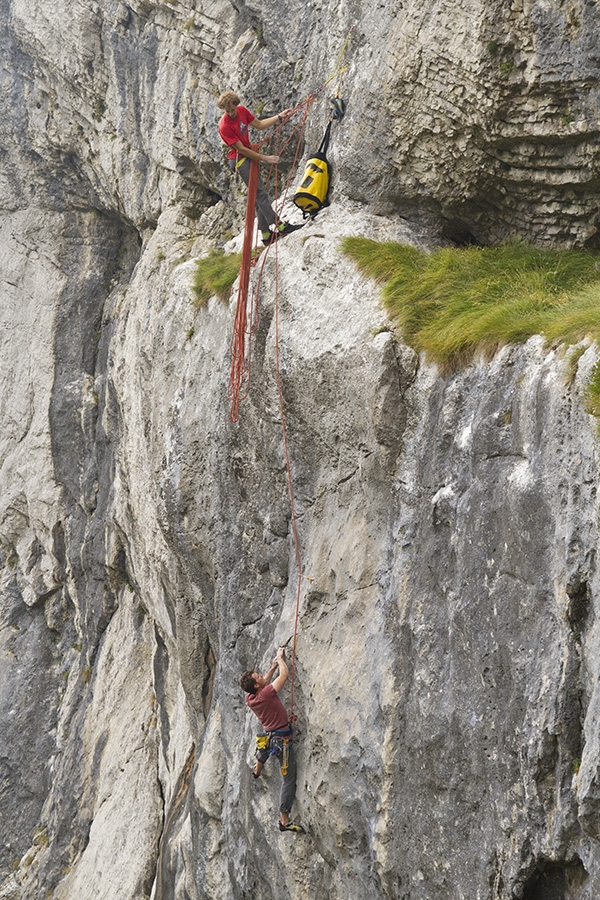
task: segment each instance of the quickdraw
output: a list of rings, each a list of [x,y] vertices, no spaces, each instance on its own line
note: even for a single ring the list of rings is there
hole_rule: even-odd
[[[290,739],[291,738],[287,737],[283,739],[283,750],[282,759],[280,767],[281,773],[283,776],[287,775],[289,767],[289,749]]]

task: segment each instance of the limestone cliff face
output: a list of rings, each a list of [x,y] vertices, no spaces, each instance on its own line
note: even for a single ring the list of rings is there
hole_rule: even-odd
[[[282,897],[389,898],[396,900],[591,900],[600,894],[600,808],[597,431],[581,399],[596,353],[546,349],[538,338],[445,378],[401,343],[380,308],[376,286],[363,280],[339,253],[340,236],[362,234],[432,246],[443,232],[458,239],[523,234],[545,242],[586,241],[595,233],[595,4],[469,5],[285,3],[150,3],[27,4],[3,0],[2,13],[0,216],[0,896],[4,900],[107,898],[114,900]],[[190,291],[195,258],[239,230],[245,196],[227,176],[216,131],[216,95],[229,85],[269,113],[299,100],[329,77],[351,26],[343,88],[349,112],[335,127],[333,205],[267,258],[252,349],[251,391],[233,426],[226,392],[233,307],[215,300],[195,312]],[[296,662],[299,780],[295,813],[310,833],[302,839],[276,831],[278,772],[272,765],[258,784],[250,776],[255,726],[237,682],[243,668],[266,667],[294,630],[297,573],[275,366],[278,352],[303,573]],[[319,101],[309,119],[307,146],[320,140],[328,109]]]
[[[208,2],[135,0],[80,4],[3,0],[2,11],[3,179],[3,208],[12,209],[26,203],[108,210],[139,230],[154,227],[165,207],[177,201],[195,217],[230,192],[216,129],[216,97],[227,85],[239,90],[247,103],[268,113],[303,100],[343,67],[343,81],[331,80],[313,109],[307,131],[308,146],[319,142],[328,113],[327,97],[339,87],[349,106],[331,150],[338,192],[372,206],[378,213],[409,216],[455,239],[487,241],[514,235],[552,243],[597,243],[599,94],[597,37],[600,24],[596,0],[518,0],[514,3],[380,2],[375,11],[370,3],[277,2],[212,0]]]

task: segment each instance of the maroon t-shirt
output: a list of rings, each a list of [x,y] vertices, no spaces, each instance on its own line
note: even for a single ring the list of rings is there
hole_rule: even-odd
[[[251,147],[248,131],[248,124],[254,120],[255,116],[246,108],[242,106],[237,106],[237,117],[233,119],[225,113],[222,117],[217,128],[223,141],[231,148],[227,158],[235,158],[237,154],[231,146],[239,140],[246,147]]]
[[[288,724],[288,718],[286,710],[272,684],[269,684],[262,688],[256,694],[246,693],[246,703],[257,716],[261,722],[265,731],[273,731],[287,728]]]

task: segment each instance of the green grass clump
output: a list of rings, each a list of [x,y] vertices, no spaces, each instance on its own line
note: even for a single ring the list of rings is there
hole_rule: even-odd
[[[215,295],[224,302],[228,301],[232,287],[239,273],[241,262],[241,253],[227,254],[219,250],[212,250],[208,257],[197,260],[193,283],[193,288],[195,296],[195,306],[198,308],[205,305],[210,297]]]
[[[489,358],[503,344],[523,342],[536,333],[552,342],[576,343],[588,335],[596,340],[600,335],[600,255],[588,251],[542,250],[520,243],[512,243],[493,248],[446,248],[429,253],[405,245],[377,242],[363,238],[346,238],[342,244],[343,251],[352,258],[363,273],[383,283],[383,301],[392,318],[400,327],[404,340],[436,362],[444,372],[466,365],[479,351]]]

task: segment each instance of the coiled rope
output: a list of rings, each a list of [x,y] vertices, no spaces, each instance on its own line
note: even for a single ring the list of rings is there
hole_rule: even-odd
[[[230,419],[234,424],[239,420],[239,403],[247,397],[250,389],[251,338],[259,326],[259,313],[258,300],[264,267],[268,254],[276,239],[272,240],[262,255],[257,279],[253,291],[249,292],[250,274],[253,263],[252,252],[254,240],[254,222],[259,162],[251,159],[241,262],[233,330],[230,344],[231,366],[228,388],[228,397],[230,401]],[[263,141],[252,145],[252,149],[257,150],[270,140],[275,139],[274,155],[281,155],[296,135],[297,137],[295,153],[282,199],[277,196],[278,166],[274,165],[275,198],[274,205],[285,205],[302,143],[308,112],[316,96],[312,95],[294,109],[294,113],[302,110],[302,116],[285,142],[281,140],[283,124],[267,135]]]

